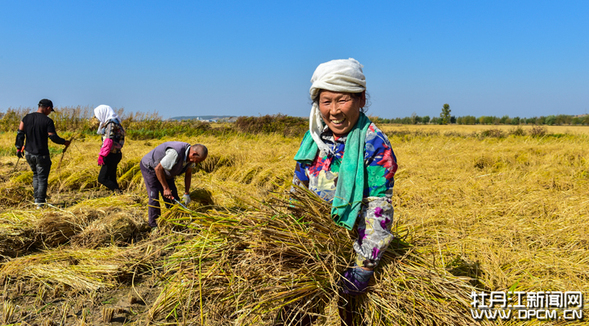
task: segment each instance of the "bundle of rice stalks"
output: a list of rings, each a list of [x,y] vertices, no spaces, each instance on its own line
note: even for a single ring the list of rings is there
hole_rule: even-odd
[[[76,205],[72,207],[72,211],[76,210],[81,211],[88,211],[90,208],[95,209],[99,209],[101,213],[106,214],[110,212],[117,212],[122,209],[137,208],[145,208],[141,203],[143,198],[132,194],[127,194],[125,195],[109,196],[96,198],[85,200],[76,204]]]
[[[288,324],[305,315],[313,315],[326,322],[326,308],[339,300],[339,282],[341,273],[349,266],[353,254],[352,243],[356,236],[331,222],[330,207],[319,198],[307,191],[302,190],[290,195],[291,199],[276,200],[269,206],[236,214],[230,212],[192,213],[187,217],[167,215],[168,222],[184,223],[191,218],[190,226],[200,232],[180,247],[170,258],[167,271],[170,276],[170,286],[161,293],[161,299],[150,310],[151,318],[170,316],[170,306],[175,312],[171,315],[200,318],[202,323],[209,324],[214,320],[232,321],[241,324],[275,324],[280,313],[283,322]],[[389,249],[376,274],[376,283],[367,295],[356,301],[357,318],[379,325],[405,324],[410,325],[430,325],[437,324],[469,325],[474,323],[468,311],[468,296],[473,288],[467,281],[435,268],[420,256],[417,250],[402,241],[396,241]]]
[[[140,163],[141,157],[135,158],[129,160],[123,161],[119,164],[118,171],[119,175],[118,182],[121,187],[128,190],[137,190],[143,188],[143,179],[140,168]]]
[[[43,244],[47,247],[54,247],[67,242],[76,234],[82,231],[84,227],[84,219],[77,216],[72,213],[70,214],[63,212],[56,212],[52,211],[45,214],[44,218],[41,219],[37,225],[37,229],[36,231],[40,237]]]
[[[72,241],[79,246],[94,248],[102,244],[126,245],[133,241],[142,232],[147,231],[147,226],[142,216],[144,211],[135,202],[133,196],[119,196],[115,198],[102,198],[85,201],[67,210],[63,210],[53,206],[41,211],[34,210],[29,212],[7,213],[0,215],[0,256],[17,257],[40,248],[52,248]],[[125,211],[117,205],[131,208]],[[105,207],[111,203],[114,207]]]
[[[32,182],[33,176],[33,172],[28,169],[21,172],[16,172],[11,176],[10,181],[14,184],[29,184]]]
[[[211,173],[223,167],[234,167],[238,159],[237,155],[233,152],[222,152],[220,153],[213,153],[207,157],[208,158],[197,166],[197,167],[208,173]]]
[[[55,169],[51,174],[49,178],[49,188],[54,191],[73,190],[78,190],[95,188],[99,185],[97,179],[100,169],[97,167],[94,159],[90,160],[87,155],[76,154],[66,158],[60,169]]]
[[[22,255],[36,246],[34,220],[30,217],[20,216],[13,213],[7,213],[0,216],[0,262],[5,257],[16,257]]]
[[[12,180],[8,183],[3,184],[5,185],[0,189],[0,207],[4,208],[11,207],[15,207],[19,206],[33,202],[32,189],[29,184],[25,184],[24,182]]]
[[[124,273],[119,262],[113,259],[113,249],[107,249],[100,251],[80,250],[76,251],[68,250],[53,250],[12,260],[4,264],[0,271],[0,276],[12,278],[16,280],[27,280],[31,283],[43,284],[52,287],[60,284],[64,284],[77,291],[93,291],[105,287],[113,286],[119,274]]]
[[[87,248],[96,248],[100,246],[111,244],[118,245],[126,245],[136,240],[139,235],[148,231],[149,227],[143,217],[143,214],[137,214],[121,211],[102,216],[93,222],[81,232],[72,238],[72,245]]]
[[[417,253],[408,253],[404,258],[394,260],[384,259],[381,263],[380,269],[376,274],[376,280],[367,295],[361,297],[353,302],[356,311],[363,311],[364,315],[356,316],[357,322],[368,322],[372,325],[470,325],[475,322],[471,317],[469,310],[471,300],[468,297],[474,288],[470,287],[465,279],[455,277],[445,271],[433,267]]]
[[[2,259],[2,257],[16,257],[25,253],[29,251],[33,247],[35,243],[34,232],[32,228],[27,228],[21,229],[15,228],[7,229],[3,227],[0,227],[0,262]]]
[[[113,246],[95,250],[87,249],[53,249],[36,254],[14,259],[4,263],[0,269],[0,280],[26,281],[27,286],[34,288],[44,286],[54,289],[60,287],[78,293],[95,291],[104,288],[113,288],[130,281],[135,273],[145,269],[153,259],[153,248],[146,244],[138,247],[122,248]]]

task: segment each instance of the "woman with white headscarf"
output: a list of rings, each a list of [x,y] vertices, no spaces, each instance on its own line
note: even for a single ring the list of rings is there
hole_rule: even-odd
[[[306,187],[327,201],[332,203],[332,217],[337,225],[351,230],[356,227],[359,235],[354,244],[355,256],[355,264],[344,272],[340,284],[342,294],[356,295],[364,293],[381,257],[393,238],[390,230],[393,222],[392,192],[397,165],[395,156],[387,136],[372,123],[366,116],[363,109],[366,103],[366,80],[359,62],[352,58],[330,61],[319,65],[312,76],[310,94],[313,101],[310,117],[310,129],[306,134],[295,157],[297,162],[293,182],[298,185]]]
[[[102,184],[112,191],[121,192],[116,178],[117,166],[122,158],[121,150],[124,144],[125,131],[121,124],[120,119],[116,112],[108,105],[100,105],[94,109],[95,116],[100,122],[97,133],[102,135],[103,143],[100,150],[98,158],[98,164],[101,168],[98,178],[98,182]]]

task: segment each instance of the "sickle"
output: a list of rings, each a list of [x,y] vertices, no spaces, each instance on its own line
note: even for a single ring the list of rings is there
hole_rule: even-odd
[[[20,160],[20,157],[18,157],[17,161],[13,169],[12,173],[14,173],[16,171],[18,164]]]
[[[62,155],[58,164],[57,171],[55,172],[59,171],[60,167],[61,164],[65,153],[67,149],[71,144],[73,142],[74,138],[73,137],[70,141],[70,144],[64,147],[64,149],[62,153]]]

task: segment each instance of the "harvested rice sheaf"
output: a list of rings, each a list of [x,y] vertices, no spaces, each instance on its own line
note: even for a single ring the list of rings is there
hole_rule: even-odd
[[[30,202],[33,202],[32,192],[23,185],[14,183],[9,183],[0,189],[0,207],[4,209],[5,208],[21,206]]]
[[[352,245],[355,234],[335,225],[329,216],[330,207],[313,194],[301,189],[286,199],[276,199],[271,205],[239,213],[219,212],[181,214],[164,216],[168,222],[181,224],[191,220],[190,226],[199,232],[176,250],[168,262],[169,285],[150,309],[150,319],[155,319],[170,315],[173,306],[173,315],[183,318],[200,318],[204,324],[211,325],[221,320],[242,325],[274,325],[280,317],[287,324],[306,314],[316,316],[320,324],[325,322],[331,312],[328,308],[345,301],[339,294],[340,275],[349,266],[353,252]],[[356,318],[372,325],[470,325],[475,323],[469,312],[469,295],[474,289],[465,278],[459,278],[435,267],[421,256],[418,249],[397,239],[389,248],[375,274],[375,280],[368,293],[354,300],[353,305],[357,313]]]
[[[85,248],[96,248],[100,246],[109,244],[124,245],[132,242],[138,236],[149,228],[142,215],[129,214],[128,212],[118,212],[116,213],[106,214],[94,221],[89,225],[83,231],[72,237],[72,245]]]
[[[82,248],[96,248],[102,245],[127,245],[133,242],[148,229],[147,224],[143,217],[143,211],[130,196],[119,196],[119,198],[110,198],[85,201],[77,206],[67,209],[60,209],[54,206],[41,210],[22,211],[0,214],[0,260],[17,257],[32,253],[39,249],[48,249],[70,243]]]
[[[59,212],[50,212],[44,215],[46,216],[40,220],[37,226],[37,233],[41,236],[43,244],[47,247],[54,247],[67,242],[71,239],[71,237],[80,232],[84,228],[80,223],[80,219],[76,215]]]
[[[43,251],[38,253],[12,259],[0,265],[0,280],[15,282],[25,281],[28,286],[35,288],[43,286],[51,288],[64,287],[75,293],[88,293],[102,289],[112,289],[131,282],[132,278],[137,272],[149,269],[155,259],[159,259],[157,253],[152,250],[153,243],[146,242],[138,246],[131,246],[126,248],[113,246],[96,249],[73,249],[55,248]]]
[[[18,214],[12,213],[7,213],[0,215],[0,262],[6,258],[9,257],[13,258],[22,255],[36,247],[35,216],[22,213]]]
[[[3,259],[3,257],[17,257],[29,251],[35,245],[34,228],[22,228],[6,227],[0,224],[0,263]]]

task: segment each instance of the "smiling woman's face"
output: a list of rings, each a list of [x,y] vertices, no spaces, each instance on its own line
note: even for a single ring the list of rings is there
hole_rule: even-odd
[[[328,90],[321,90],[319,97],[319,109],[322,116],[323,120],[333,133],[339,137],[343,136],[350,132],[359,118],[360,110],[365,105],[365,95],[364,93],[359,97],[349,93],[326,91]]]

